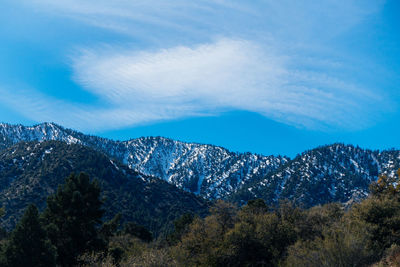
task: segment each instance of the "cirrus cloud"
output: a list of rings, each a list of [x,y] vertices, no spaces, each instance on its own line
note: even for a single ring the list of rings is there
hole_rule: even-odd
[[[166,2],[157,0],[147,1],[81,1],[73,0],[65,1],[33,0],[24,2],[42,12],[70,19],[131,37],[144,44],[139,46],[133,41],[116,44],[110,39],[103,44],[77,45],[78,49],[70,57],[73,80],[100,100],[98,105],[75,104],[47,96],[35,90],[15,91],[3,89],[3,95],[0,99],[5,104],[16,107],[27,117],[40,121],[55,121],[70,127],[87,130],[112,129],[187,117],[216,115],[228,110],[244,110],[258,113],[275,120],[291,125],[313,129],[342,128],[352,130],[366,127],[374,122],[376,114],[375,104],[388,102],[377,89],[367,87],[363,82],[348,76],[359,71],[353,61],[345,56],[335,55],[332,40],[364,21],[368,16],[378,12],[382,2],[372,1],[362,5],[355,1],[323,1],[318,3],[309,1],[257,1],[245,3],[237,1],[212,0],[192,1],[175,0]]]

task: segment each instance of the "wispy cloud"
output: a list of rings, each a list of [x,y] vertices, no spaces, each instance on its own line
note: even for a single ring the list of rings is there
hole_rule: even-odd
[[[329,124],[334,126],[355,128],[367,122],[361,114],[368,109],[368,105],[378,97],[370,91],[328,75],[310,71],[292,69],[288,64],[291,59],[279,54],[274,48],[265,48],[248,41],[225,39],[212,43],[191,47],[176,47],[153,52],[138,52],[134,50],[112,49],[85,50],[75,61],[73,65],[76,81],[91,92],[102,97],[107,101],[119,107],[129,107],[133,110],[151,104],[167,108],[180,118],[186,116],[187,109],[180,110],[184,105],[195,113],[205,113],[236,109],[257,112],[286,123],[309,127],[313,125]]]
[[[134,37],[129,44],[99,44],[89,47],[81,47],[72,55],[71,66],[74,74],[73,79],[86,90],[102,99],[103,107],[77,105],[49,98],[33,91],[17,95],[24,100],[12,102],[33,119],[57,121],[71,127],[83,129],[98,129],[122,127],[192,116],[214,115],[227,110],[243,110],[255,112],[287,124],[314,129],[339,128],[356,129],[368,126],[374,119],[373,103],[377,101],[385,102],[373,88],[368,88],[361,82],[343,75],[343,71],[355,71],[347,65],[352,61],[337,55],[333,56],[334,47],[330,47],[330,42],[353,27],[361,23],[370,15],[378,11],[382,4],[375,1],[365,2],[361,5],[356,1],[258,1],[246,2],[217,0],[187,1],[180,0],[166,1],[118,1],[36,0],[27,2],[36,8],[98,27]],[[134,40],[142,40],[145,44],[137,48]],[[16,98],[15,94],[1,101],[9,102]],[[35,105],[24,95],[37,100]]]

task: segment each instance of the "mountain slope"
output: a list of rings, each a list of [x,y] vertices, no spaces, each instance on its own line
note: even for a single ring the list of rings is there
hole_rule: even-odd
[[[179,189],[159,179],[142,175],[117,162],[110,160],[106,155],[84,146],[55,141],[47,141],[45,142],[21,142],[0,152],[0,203],[5,206],[6,215],[0,219],[2,225],[8,229],[12,228],[18,220],[29,203],[34,203],[40,208],[44,207],[47,196],[55,192],[57,188],[71,172],[85,172],[99,181],[105,201],[106,219],[110,219],[117,213],[121,213],[124,221],[134,221],[147,227],[156,233],[171,226],[172,221],[185,212],[205,214],[209,206],[203,199]]]
[[[217,146],[186,143],[160,137],[150,137],[134,139],[122,142],[87,135],[49,123],[45,123],[30,127],[18,125],[0,124],[0,148],[4,148],[22,141],[33,141],[54,140],[63,141],[69,144],[73,143],[85,145],[102,152],[124,163],[134,170],[147,175],[159,177],[178,187],[210,199],[223,198],[235,191],[242,185],[256,178],[261,178],[277,169],[290,159],[284,157],[264,156],[248,153],[234,153]]]
[[[400,151],[394,150],[389,150],[380,152],[363,149],[349,145],[337,144],[327,146],[323,146],[303,153],[287,163],[276,171],[268,175],[261,179],[256,179],[244,186],[235,194],[230,198],[239,202],[255,198],[262,198],[271,204],[276,203],[281,199],[290,199],[300,203],[307,207],[320,204],[337,201],[340,202],[346,202],[352,199],[365,198],[368,194],[368,188],[370,183],[376,180],[379,174],[384,173],[390,175],[394,175],[394,170],[400,167]]]
[[[337,144],[325,146],[304,152],[292,160],[286,157],[262,156],[249,153],[234,153],[217,146],[186,143],[160,137],[151,137],[134,139],[122,142],[87,135],[49,123],[45,123],[31,127],[0,124],[0,147],[4,148],[21,141],[40,140],[59,140],[70,144],[75,143],[85,145],[103,153],[128,165],[131,169],[146,175],[160,177],[171,184],[209,199],[223,198],[241,202],[254,198],[263,198],[269,203],[277,203],[280,199],[289,198],[308,206],[334,201],[346,202],[350,200],[363,198],[367,195],[370,182],[376,180],[380,173],[391,172],[400,167],[399,160],[399,150],[374,151],[363,149],[349,145]]]

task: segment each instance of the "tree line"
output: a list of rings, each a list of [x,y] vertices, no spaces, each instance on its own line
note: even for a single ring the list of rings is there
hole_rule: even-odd
[[[23,216],[15,228],[8,236],[3,234],[4,238],[1,242],[0,259],[0,266],[20,267],[33,266],[77,266],[85,263],[83,256],[87,253],[102,253],[113,254],[117,260],[118,251],[109,250],[108,245],[112,236],[117,233],[120,217],[119,213],[111,221],[103,222],[102,218],[105,211],[102,208],[103,203],[100,186],[96,180],[91,181],[88,175],[83,172],[78,175],[72,174],[66,179],[65,184],[59,187],[56,193],[48,197],[46,207],[41,214],[35,205],[31,204],[26,210]],[[144,228],[132,222],[126,224],[123,231],[148,242],[153,239],[151,233]]]
[[[336,203],[304,209],[288,201],[282,201],[277,207],[267,206],[262,199],[249,200],[246,205],[239,207],[221,200],[216,201],[205,218],[187,213],[175,221],[173,231],[161,235],[154,239],[151,233],[143,227],[132,222],[120,225],[118,215],[107,223],[101,220],[103,213],[100,187],[85,174],[71,175],[55,194],[48,198],[45,210],[40,214],[34,205],[28,207],[23,217],[13,231],[2,241],[0,266],[316,266],[398,266],[400,262],[400,169],[397,178],[391,178],[383,175],[370,186],[370,197],[348,208]]]

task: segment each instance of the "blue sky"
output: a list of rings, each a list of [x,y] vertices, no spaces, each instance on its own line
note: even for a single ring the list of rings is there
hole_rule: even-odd
[[[336,142],[349,143],[372,149],[399,148],[400,114],[400,38],[399,1],[307,0],[273,0],[237,1],[213,0],[186,1],[76,0],[0,0],[2,7],[0,14],[0,121],[29,125],[46,121],[50,121],[88,133],[122,140],[143,136],[164,136],[185,141],[214,144],[236,151],[248,151],[264,154],[282,154],[291,156],[315,146]]]

